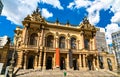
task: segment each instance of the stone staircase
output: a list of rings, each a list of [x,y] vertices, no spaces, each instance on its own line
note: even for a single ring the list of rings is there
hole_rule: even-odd
[[[78,71],[74,71],[70,70],[71,71],[61,70],[62,71],[58,70],[42,70],[44,71],[29,69],[31,70],[19,70],[19,71],[16,75],[16,77],[119,77],[117,75],[112,72],[111,74],[111,71],[100,70],[98,71],[80,71],[80,70]],[[64,72],[68,73],[66,74],[68,75],[64,76]]]

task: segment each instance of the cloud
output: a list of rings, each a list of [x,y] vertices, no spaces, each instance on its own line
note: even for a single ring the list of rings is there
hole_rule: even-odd
[[[120,24],[120,11],[119,11],[115,13],[111,20],[111,22]]]
[[[99,11],[96,11],[96,13],[92,13],[94,12],[88,14],[88,18],[90,23],[93,24],[97,24],[100,20],[100,18]]]
[[[114,32],[118,31],[119,29],[120,31],[120,26],[119,28],[118,24],[114,23],[110,24],[109,24],[105,27],[106,31],[107,44],[111,44],[112,42],[111,34]]]
[[[87,12],[88,12],[88,18],[91,24],[96,25],[98,22],[99,24],[100,18],[100,11],[103,10],[108,10],[109,8],[110,12],[113,12],[114,14],[114,16],[110,19],[111,21],[111,23],[107,25],[106,24],[105,30],[106,28],[106,34],[107,42],[108,44],[112,43],[111,34],[111,33],[119,30],[120,28],[118,25],[119,23],[120,25],[120,3],[119,5],[120,1],[120,0],[96,0],[92,1],[86,0],[74,0],[73,2],[69,3],[70,4],[66,7],[70,9],[70,8],[73,9],[75,8],[78,9],[82,7],[85,7]]]
[[[54,15],[52,13],[48,12],[48,10],[44,8],[42,8],[42,16],[46,18],[52,17]]]
[[[4,7],[3,8],[2,15],[7,17],[7,19],[18,25],[21,25],[21,21],[29,14],[30,14],[36,9],[37,5],[37,2],[38,4],[39,0],[34,0],[28,1],[30,0],[23,0],[25,1],[21,0],[17,0],[13,1],[7,0],[3,0]]]
[[[53,7],[63,10],[64,9],[61,5],[59,0],[40,0],[40,2],[41,2],[52,5]]]
[[[73,2],[69,3],[69,5],[67,7],[67,8],[72,9],[74,8],[72,7],[76,4]]]
[[[115,13],[119,11],[120,11],[120,0],[114,0],[111,6],[111,11]]]
[[[70,8],[75,8],[88,7],[90,4],[91,6],[91,1],[87,0],[74,0],[74,2],[68,3],[70,4],[66,7],[68,8],[72,9]]]
[[[75,0],[72,2],[70,2],[68,6],[67,7],[67,8],[72,9],[76,8],[77,9],[82,8],[80,7],[85,7],[87,12],[88,12],[88,18],[90,19],[90,23],[96,25],[98,22],[99,24],[100,18],[100,13],[99,15],[100,11],[100,10],[104,9],[105,10],[110,9],[110,7],[112,4],[114,0],[97,0],[93,1],[87,0]],[[92,19],[91,20],[91,18],[92,18]]]
[[[39,2],[40,3],[42,1],[44,3],[46,3],[52,5],[52,6],[60,9],[64,9],[63,8],[60,4],[59,0],[18,0],[13,1],[7,0],[2,0],[2,2],[4,6],[2,12],[2,14],[0,15],[6,16],[8,20],[9,20],[13,23],[18,25],[22,25],[21,20],[22,22],[24,18],[29,14],[31,14],[37,7]],[[53,14],[48,12],[47,10],[43,9],[42,13],[43,12],[45,13],[44,15],[43,13],[44,17],[48,17],[46,18],[53,16]],[[46,14],[46,16],[45,15]]]

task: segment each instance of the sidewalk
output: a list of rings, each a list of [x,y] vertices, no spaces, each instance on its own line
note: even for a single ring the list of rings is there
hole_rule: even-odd
[[[0,77],[6,77],[4,75],[0,75]]]

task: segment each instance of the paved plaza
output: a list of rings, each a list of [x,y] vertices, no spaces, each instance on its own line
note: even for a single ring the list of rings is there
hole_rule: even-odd
[[[69,71],[63,70],[64,71],[54,70],[46,70],[48,71],[44,70],[46,71],[34,70],[20,70],[16,75],[16,77],[118,77],[117,74],[114,73],[110,71],[101,70],[97,71],[79,71],[81,70],[77,71],[71,71],[73,70]],[[66,72],[66,76],[64,76],[64,72]]]

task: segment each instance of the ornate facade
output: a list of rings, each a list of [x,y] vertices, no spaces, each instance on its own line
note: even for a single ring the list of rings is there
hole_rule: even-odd
[[[5,68],[7,64],[7,58],[9,51],[10,47],[9,49],[10,45],[10,41],[8,37],[6,36],[2,37],[0,37],[0,63],[4,63],[3,64]]]
[[[83,22],[77,27],[74,27],[69,24],[69,22],[66,24],[60,24],[58,20],[54,23],[47,22],[40,14],[38,10],[37,8],[37,10],[33,12],[33,14],[27,16],[22,23],[23,23],[24,28],[20,29],[22,28],[17,27],[15,32],[18,32],[15,35],[14,41],[16,46],[17,51],[16,66],[16,67],[24,69],[42,69],[40,70],[47,69],[54,69],[58,68],[62,70],[62,69],[71,70],[69,69],[76,70],[87,70],[103,69],[108,69],[109,65],[110,65],[107,60],[109,59],[109,60],[111,64],[112,70],[116,69],[114,55],[109,55],[105,53],[98,53],[97,49],[96,48],[96,36],[95,36],[98,29],[94,26],[90,24],[87,18],[84,18]],[[16,38],[17,36],[17,40]]]

